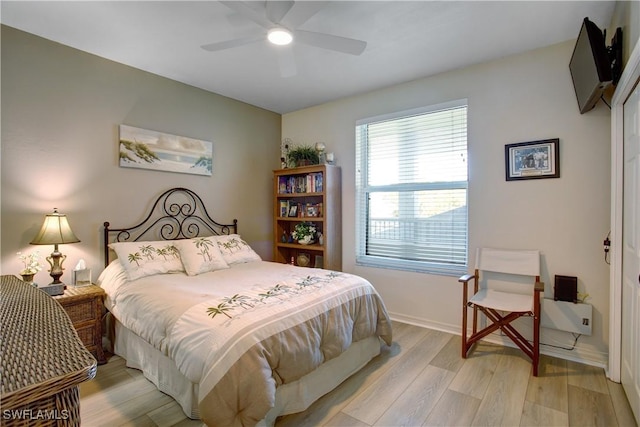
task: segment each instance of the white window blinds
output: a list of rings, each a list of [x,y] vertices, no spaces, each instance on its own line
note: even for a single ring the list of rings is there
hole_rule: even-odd
[[[360,121],[356,126],[357,198],[356,208],[357,237],[357,264],[447,274],[457,274],[467,271],[467,107],[466,100]]]

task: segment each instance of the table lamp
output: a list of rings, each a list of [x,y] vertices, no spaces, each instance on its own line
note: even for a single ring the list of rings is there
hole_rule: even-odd
[[[29,243],[35,245],[54,245],[54,251],[46,259],[51,266],[50,275],[53,279],[52,285],[58,285],[63,283],[59,280],[63,273],[62,265],[67,256],[61,254],[58,248],[59,244],[75,243],[80,242],[71,229],[67,220],[66,215],[58,213],[57,208],[54,208],[54,213],[46,215],[41,229],[34,239]]]

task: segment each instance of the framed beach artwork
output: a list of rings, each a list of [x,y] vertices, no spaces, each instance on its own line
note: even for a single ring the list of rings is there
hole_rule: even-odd
[[[119,163],[121,167],[146,169],[208,176],[212,176],[212,142],[206,141],[123,125],[119,126]]]

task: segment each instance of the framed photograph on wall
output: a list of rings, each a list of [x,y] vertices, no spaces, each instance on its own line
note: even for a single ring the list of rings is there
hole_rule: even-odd
[[[559,147],[559,139],[551,139],[518,143],[505,145],[505,157],[506,181],[531,179],[550,178],[560,178]]]

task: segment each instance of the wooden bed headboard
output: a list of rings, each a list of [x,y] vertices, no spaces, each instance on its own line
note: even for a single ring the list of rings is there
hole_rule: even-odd
[[[109,242],[120,242],[146,240],[176,240],[208,235],[237,234],[237,219],[234,219],[232,224],[222,224],[215,221],[210,217],[202,200],[196,193],[188,189],[178,187],[165,191],[155,201],[147,217],[140,223],[131,227],[123,228],[110,228],[110,222],[104,222],[104,251],[105,267],[109,265],[110,259]]]

